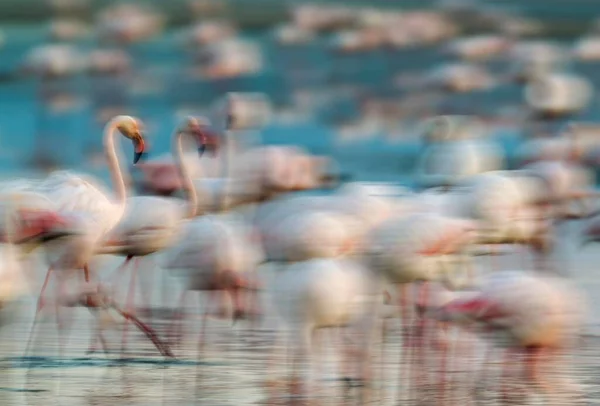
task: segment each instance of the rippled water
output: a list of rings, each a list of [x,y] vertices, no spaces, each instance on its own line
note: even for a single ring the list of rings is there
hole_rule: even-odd
[[[274,342],[277,322],[268,298],[270,287],[263,293],[267,316],[258,330],[252,330],[247,323],[240,323],[232,329],[230,321],[209,320],[206,346],[202,362],[197,361],[196,350],[201,308],[191,301],[185,331],[185,340],[176,360],[164,360],[139,332],[132,333],[125,360],[120,360],[121,335],[118,327],[106,332],[111,354],[86,355],[92,326],[90,313],[84,309],[73,309],[71,333],[63,358],[58,358],[58,341],[52,313],[47,313],[40,325],[30,352],[25,354],[26,339],[30,329],[35,302],[33,295],[17,305],[3,309],[3,317],[12,317],[13,323],[0,330],[0,405],[108,405],[112,404],[135,405],[209,405],[291,404],[285,401],[286,367],[282,357],[269,375],[266,371],[266,361]],[[567,262],[572,264],[571,271],[588,297],[591,310],[585,338],[577,352],[575,374],[589,398],[600,402],[600,392],[594,379],[596,369],[600,368],[598,325],[599,298],[595,294],[600,287],[596,264],[599,258],[598,250],[591,248],[578,257],[570,246]],[[498,379],[492,374],[481,390],[472,393],[466,390],[473,381],[482,343],[474,337],[462,335],[463,346],[457,363],[449,368],[453,398],[460,404],[473,404],[473,397],[478,398],[480,404],[495,404]],[[400,332],[398,322],[391,320],[384,357],[376,350],[376,359],[384,359],[375,366],[375,384],[371,397],[378,404],[392,405],[398,389]],[[319,359],[324,362],[320,383],[324,391],[314,394],[321,404],[360,404],[353,391],[346,397],[338,373],[339,361],[335,354],[336,336],[326,332],[322,337],[323,352]],[[152,303],[162,309],[151,323],[165,339],[174,314],[167,310],[177,302],[179,287],[178,280],[147,265],[142,267],[141,276],[148,287],[152,278]],[[435,397],[437,392],[423,382],[420,386],[423,404],[436,404]],[[117,264],[112,259],[95,264],[102,274]],[[260,270],[268,287],[273,285],[273,269]],[[43,278],[43,269],[36,266],[36,293]],[[264,385],[268,380],[276,396],[266,403],[269,392]],[[505,267],[524,263],[522,257],[504,262]],[[434,358],[430,370],[435,371],[440,358]],[[122,283],[118,299],[126,292],[126,285]],[[138,303],[148,299],[138,295]],[[385,379],[378,378],[382,369]],[[527,404],[522,398],[516,404]],[[66,316],[72,310],[64,308]]]

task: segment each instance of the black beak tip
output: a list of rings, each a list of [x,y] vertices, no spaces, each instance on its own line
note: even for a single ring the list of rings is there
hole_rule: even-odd
[[[203,155],[206,150],[206,146],[207,145],[203,144],[199,147],[198,148],[198,153],[200,157],[203,156]]]
[[[143,160],[146,158],[147,154],[144,152],[135,152],[134,155],[133,163],[136,164],[141,160]]]

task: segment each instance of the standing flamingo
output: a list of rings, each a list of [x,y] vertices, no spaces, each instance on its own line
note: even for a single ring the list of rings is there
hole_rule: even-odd
[[[473,221],[450,217],[430,212],[424,212],[405,215],[385,222],[373,231],[365,255],[366,263],[379,278],[399,287],[399,293],[401,316],[404,323],[401,356],[405,362],[409,355],[409,350],[413,345],[417,347],[418,361],[423,362],[424,358],[422,343],[417,344],[414,340],[426,340],[426,318],[420,317],[412,332],[408,326],[410,295],[410,285],[415,282],[422,282],[416,303],[421,305],[429,302],[429,282],[440,281],[455,285],[454,279],[458,276],[458,271],[465,263],[456,260],[461,252],[473,242],[476,234],[477,226]],[[422,375],[422,371],[415,377],[416,370],[412,364],[412,360],[408,359],[410,379],[408,387],[410,390]],[[442,368],[441,380],[445,379]],[[445,363],[445,353],[441,360]]]
[[[187,279],[186,288],[182,295],[180,303],[185,304],[188,291],[224,291],[228,293],[235,306],[234,318],[242,318],[248,315],[240,294],[244,288],[256,288],[246,272],[250,271],[260,263],[262,259],[260,247],[252,243],[250,230],[241,220],[229,215],[208,215],[188,222],[185,226],[178,244],[174,245],[168,254],[164,264],[164,268],[184,271],[182,275]]]
[[[353,327],[352,331],[365,335],[364,340],[368,341],[374,329],[366,327],[380,315],[367,311],[375,301],[381,298],[379,287],[370,277],[367,270],[358,263],[334,257],[322,257],[293,263],[282,268],[274,281],[273,294],[273,303],[284,324],[285,330],[292,353],[292,375],[290,383],[290,395],[305,397],[309,394],[318,393],[319,387],[309,387],[308,382],[300,378],[300,372],[305,361],[312,361],[318,341],[316,335],[317,331],[324,328],[340,328]],[[343,378],[349,383],[353,382],[353,373],[350,369],[351,351],[343,345],[342,350],[343,363],[342,370]],[[369,382],[369,371],[366,350],[358,358],[365,363],[358,373],[359,380]]]
[[[498,345],[505,347],[505,363],[502,380],[508,378],[508,366],[517,362],[523,363],[524,378],[527,383],[542,392],[545,398],[546,404],[557,405],[572,404],[575,386],[563,373],[558,374],[563,354],[573,347],[580,332],[583,313],[585,309],[580,293],[567,283],[563,278],[520,271],[505,271],[494,274],[483,282],[477,294],[471,294],[454,300],[439,309],[436,313],[439,319],[468,322],[481,324],[484,332]],[[506,388],[502,387],[503,395],[507,396]]]
[[[58,211],[70,213],[77,221],[79,234],[75,237],[51,242],[45,245],[46,259],[50,265],[38,301],[36,315],[30,336],[30,343],[38,319],[38,315],[44,306],[44,293],[54,269],[63,270],[58,274],[57,297],[63,296],[67,273],[63,271],[79,269],[83,269],[86,282],[90,279],[88,263],[102,245],[103,240],[122,218],[127,200],[127,189],[125,180],[119,164],[113,136],[117,130],[126,138],[131,140],[135,146],[134,162],[138,161],[144,152],[144,141],[140,132],[138,121],[131,116],[116,116],[106,126],[104,136],[105,149],[116,193],[116,201],[112,200],[102,189],[91,180],[65,171],[56,172],[36,187],[37,191],[49,198],[56,206]],[[61,352],[64,346],[63,321],[57,313],[59,331],[61,339]]]

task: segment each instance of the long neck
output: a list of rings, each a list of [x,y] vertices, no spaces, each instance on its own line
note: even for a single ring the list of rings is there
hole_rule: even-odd
[[[196,216],[197,212],[198,199],[195,187],[191,177],[188,165],[183,156],[183,150],[182,141],[184,133],[181,131],[176,131],[173,135],[172,139],[173,145],[173,151],[182,184],[187,196],[189,206],[187,216],[187,218],[192,218]]]
[[[230,165],[233,147],[232,143],[231,130],[228,128],[226,128],[223,134],[223,152],[222,161],[221,176],[224,181],[223,185],[225,185],[221,191],[221,195],[218,200],[216,210],[219,211],[225,211],[229,204],[228,200],[229,196],[229,187]]]
[[[105,127],[104,138],[104,144],[105,152],[108,163],[115,194],[119,203],[124,206],[127,199],[127,189],[123,172],[120,166],[115,143],[116,122],[111,122]]]

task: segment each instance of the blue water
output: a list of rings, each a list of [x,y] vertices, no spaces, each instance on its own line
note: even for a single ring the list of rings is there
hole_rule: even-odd
[[[399,97],[406,91],[392,84],[396,74],[430,69],[445,60],[438,47],[418,48],[392,52],[372,51],[354,55],[344,55],[333,52],[331,37],[324,37],[309,46],[282,47],[274,42],[270,33],[253,33],[248,36],[261,42],[268,62],[266,70],[258,74],[235,79],[212,82],[189,75],[191,57],[182,46],[182,31],[172,31],[147,42],[129,47],[136,69],[133,75],[117,79],[95,78],[80,76],[49,85],[33,79],[18,79],[0,82],[0,169],[4,174],[27,170],[35,150],[43,149],[63,166],[92,172],[105,177],[105,171],[91,167],[89,153],[101,149],[101,123],[97,122],[95,108],[104,105],[112,98],[128,107],[123,111],[139,116],[146,124],[151,146],[150,156],[169,151],[169,135],[182,108],[204,114],[209,104],[228,91],[258,91],[267,93],[276,107],[289,105],[295,92],[302,89],[329,89],[330,96],[314,104],[306,122],[291,124],[273,123],[262,131],[261,141],[268,144],[294,144],[302,146],[314,153],[331,155],[338,161],[341,168],[358,180],[397,181],[410,185],[412,171],[421,147],[416,140],[390,141],[382,134],[373,134],[368,138],[337,145],[336,123],[359,118],[361,96]],[[522,105],[522,88],[514,85],[468,94],[445,96],[431,111],[458,113],[466,112],[492,115],[504,107]],[[47,41],[47,26],[4,26],[5,46],[0,49],[0,74],[14,73],[28,50]],[[42,89],[71,94],[74,102],[67,111],[54,111],[39,101]],[[510,166],[513,162],[515,149],[522,140],[522,133],[513,129],[500,130],[491,136],[505,149]],[[600,83],[600,70],[591,64],[574,67]],[[594,121],[600,119],[596,103],[580,117]],[[90,50],[94,45],[93,39],[85,39],[76,44],[81,50]],[[501,71],[508,66],[506,61],[492,61],[489,67]],[[339,86],[352,86],[349,91],[339,92]]]

